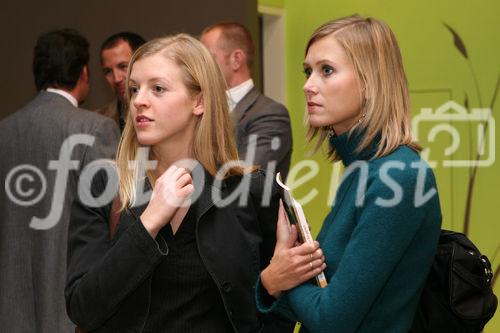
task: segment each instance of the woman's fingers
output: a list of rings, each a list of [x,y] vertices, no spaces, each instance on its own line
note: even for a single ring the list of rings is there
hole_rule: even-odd
[[[189,184],[192,184],[192,178],[190,174],[188,173],[184,173],[178,178],[176,183],[177,183],[178,188],[181,188]]]
[[[186,169],[182,167],[178,167],[174,172],[172,177],[174,178],[172,179],[179,180],[183,175],[188,174],[189,174],[187,170]]]
[[[194,191],[194,186],[191,184],[186,184],[185,186],[181,188],[178,192],[179,199],[184,200],[188,198]]]
[[[298,233],[296,225],[292,225],[291,227],[290,225],[290,233],[289,238],[287,242],[287,248],[293,248],[298,238]]]
[[[308,264],[307,266],[303,266],[302,270],[299,272],[297,272],[295,283],[292,284],[295,286],[305,282],[315,277],[321,273],[322,272],[323,272],[326,267],[326,263],[321,263],[317,265],[319,266],[314,266],[314,263],[312,267]]]
[[[160,180],[162,178],[168,178],[177,171],[178,167],[174,165],[172,165],[157,179]]]
[[[319,266],[315,267],[314,268],[309,270],[308,272],[304,274],[304,280],[301,282],[304,282],[318,275],[322,272],[323,272],[326,267],[326,263],[325,265],[324,263]]]
[[[315,260],[306,260],[301,264],[299,269],[297,271],[303,274],[307,273],[310,271],[314,270],[319,267],[323,267],[322,266],[324,263],[323,257]]]
[[[304,243],[299,246],[293,248],[293,254],[302,256],[307,255],[314,253],[318,248],[319,250],[319,243],[315,241],[315,242],[312,243],[308,242]]]
[[[317,259],[324,258],[323,252],[322,252],[321,248],[318,248],[314,253],[310,254],[311,258],[313,259]]]

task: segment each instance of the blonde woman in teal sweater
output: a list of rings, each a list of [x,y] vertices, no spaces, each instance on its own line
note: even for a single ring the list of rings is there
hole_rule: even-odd
[[[321,333],[378,332],[409,332],[420,296],[435,253],[441,225],[441,212],[435,179],[432,171],[419,156],[420,147],[413,140],[410,128],[409,92],[400,51],[394,35],[388,26],[377,19],[351,16],[326,23],[315,31],[307,44],[304,65],[306,79],[304,90],[307,102],[308,141],[316,140],[316,150],[327,140],[329,145],[328,157],[334,161],[342,161],[346,169],[332,209],[326,218],[317,239],[321,247],[293,246],[296,236],[295,228],[289,231],[282,211],[278,223],[278,240],[271,264],[261,273],[257,288],[257,304],[261,312],[278,312],[302,323],[301,332]],[[322,289],[309,279],[324,269],[329,285]]]

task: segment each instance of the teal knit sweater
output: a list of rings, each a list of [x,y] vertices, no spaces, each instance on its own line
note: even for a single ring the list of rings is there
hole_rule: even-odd
[[[401,146],[390,154],[381,158],[372,159],[375,149],[368,149],[361,153],[354,152],[360,141],[360,136],[348,137],[347,133],[330,139],[346,168],[343,179],[338,189],[332,210],[327,216],[317,238],[326,258],[325,274],[329,284],[326,288],[320,288],[312,282],[306,283],[284,293],[277,302],[269,302],[260,283],[257,284],[257,304],[261,312],[277,311],[303,324],[300,332],[323,333],[374,332],[408,332],[418,305],[419,298],[435,253],[441,225],[441,213],[435,180],[432,170],[420,159],[419,155],[406,146]]]

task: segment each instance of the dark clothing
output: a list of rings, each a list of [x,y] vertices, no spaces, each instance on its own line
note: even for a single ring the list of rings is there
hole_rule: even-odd
[[[169,246],[169,255],[164,258],[153,274],[152,281],[152,290],[150,311],[144,331],[153,333],[162,332],[206,332],[210,331],[216,333],[232,332],[232,326],[225,312],[221,296],[213,280],[204,265],[197,249],[195,228],[196,223],[191,209],[187,214],[174,236],[170,223],[159,231]]]
[[[289,114],[285,106],[265,96],[254,87],[237,104],[231,114],[236,130],[236,138],[239,154],[241,158],[253,164],[258,165],[262,169],[269,173],[273,173],[280,172],[283,180],[286,180],[290,165],[292,150],[292,135]]]
[[[79,177],[86,167],[96,159],[113,158],[119,138],[119,130],[112,121],[93,112],[75,107],[65,97],[53,92],[42,91],[22,109],[0,121],[0,150],[1,154],[0,169],[0,178],[4,182],[0,191],[0,326],[2,332],[66,333],[74,330],[74,325],[67,316],[63,292],[66,278],[67,235],[72,201],[78,195],[77,186]],[[11,172],[16,168],[29,166],[40,173]],[[34,200],[39,193],[38,199],[27,205],[20,205],[11,198]],[[22,174],[31,176],[21,182],[24,195],[16,189],[16,180],[22,180]],[[9,195],[4,184],[10,186],[15,196]],[[5,181],[9,175],[13,175],[9,184]],[[71,155],[65,162],[64,153]]]
[[[157,292],[152,287],[154,273],[172,250],[169,243],[160,232],[154,240],[148,233],[139,218],[147,204],[122,212],[114,238],[109,241],[107,220],[111,205],[97,208],[86,206],[77,200],[73,206],[69,232],[68,275],[65,293],[68,313],[71,319],[83,329],[89,332],[142,332],[149,316],[152,299],[151,294]],[[262,173],[255,173],[242,177],[231,177],[217,185],[209,174],[205,173],[205,182],[194,177],[195,192],[201,190],[200,196],[192,204],[190,208],[195,224],[195,234],[199,254],[204,265],[222,298],[225,313],[234,332],[275,332],[274,327],[263,328],[263,319],[256,309],[254,297],[254,284],[259,273],[269,262],[274,250],[278,203],[278,192],[272,187],[270,204],[262,205],[262,197],[271,187],[267,186]],[[240,205],[238,200],[223,205],[224,199],[246,180],[250,182],[247,204]],[[106,180],[98,174],[92,186],[92,194],[97,197],[105,188]]]
[[[126,109],[122,102],[118,101],[117,103],[117,107],[119,114],[118,124],[121,132],[123,132],[125,125],[125,119]]]
[[[120,132],[123,132],[124,127],[128,110],[126,105],[119,100],[115,99],[107,105],[95,111],[98,113],[115,121],[118,126],[119,126]]]

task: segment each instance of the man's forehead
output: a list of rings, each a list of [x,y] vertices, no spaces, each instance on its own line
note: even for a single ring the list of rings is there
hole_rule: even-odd
[[[116,44],[110,48],[103,49],[101,55],[101,60],[103,64],[110,61],[129,61],[133,53],[131,48],[129,44],[125,40],[121,40]]]

